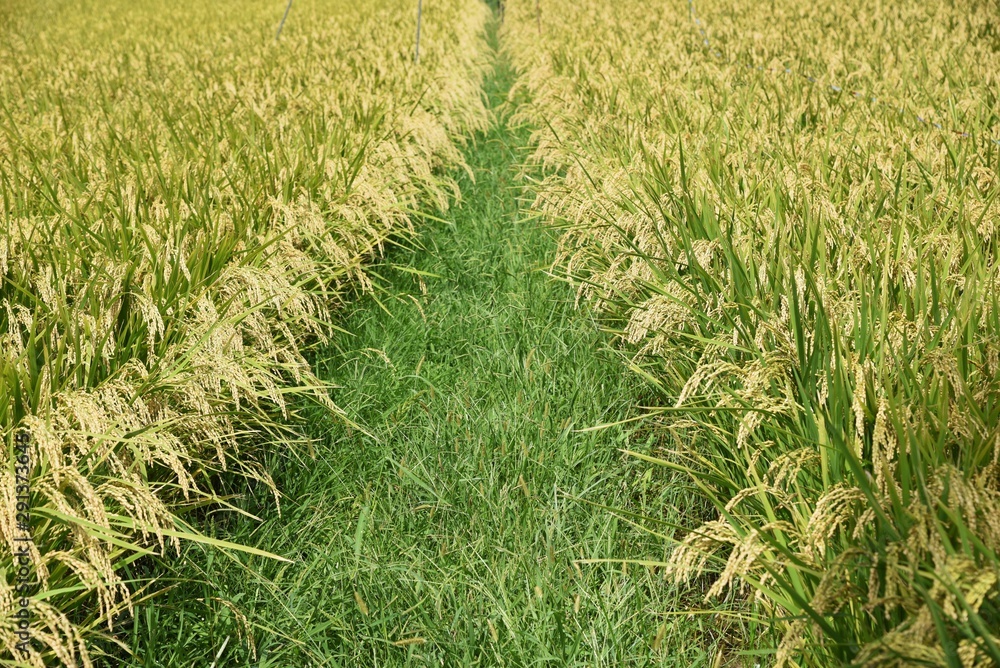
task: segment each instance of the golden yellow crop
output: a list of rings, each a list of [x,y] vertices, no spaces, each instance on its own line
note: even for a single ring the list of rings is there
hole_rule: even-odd
[[[114,615],[132,604],[134,585],[123,583],[120,568],[151,551],[163,553],[182,539],[202,540],[172,511],[177,505],[214,499],[213,476],[227,469],[273,486],[253,454],[262,445],[293,447],[298,436],[277,420],[290,413],[289,390],[334,407],[302,356],[302,347],[325,336],[331,310],[346,287],[367,285],[362,267],[388,236],[408,233],[411,210],[428,203],[445,208],[457,191],[446,171],[463,163],[455,141],[487,119],[480,95],[485,7],[470,0],[442,0],[425,9],[420,65],[413,64],[414,8],[404,0],[296,2],[279,41],[273,36],[284,5],[255,2],[115,2],[40,3],[28,8],[0,1],[0,349],[0,431],[8,445],[25,428],[33,438],[31,565],[42,586],[29,605],[36,644],[27,660],[32,664],[92,665],[86,645],[91,634],[111,632]],[[5,447],[0,484],[0,535],[6,546],[0,565],[10,574],[17,536],[14,459]],[[0,586],[0,642],[6,654],[16,651],[18,598],[6,578]]]
[[[518,114],[537,128],[535,161],[551,168],[536,205],[563,228],[560,265],[617,323],[637,365],[658,384],[665,410],[654,412],[671,446],[657,455],[667,465],[692,474],[718,509],[718,518],[690,531],[664,566],[679,581],[714,572],[709,599],[741,583],[752,586],[761,616],[773,617],[782,635],[776,665],[992,665],[999,660],[1000,448],[998,444],[1000,377],[997,238],[1000,221],[1000,133],[997,116],[1000,69],[995,8],[984,2],[740,2],[717,0],[542,2],[540,27],[535,1],[508,2],[506,36],[528,103]]]

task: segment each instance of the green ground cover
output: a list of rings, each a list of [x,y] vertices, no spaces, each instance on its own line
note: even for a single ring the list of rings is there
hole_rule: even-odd
[[[230,558],[191,548],[177,567],[189,578],[198,569],[200,584],[184,584],[139,610],[131,631],[137,666],[208,665],[217,653],[219,665],[512,665],[713,665],[724,621],[711,615],[678,617],[670,613],[697,601],[697,593],[675,590],[653,569],[620,560],[663,560],[668,545],[602,505],[672,521],[693,510],[684,486],[664,484],[664,474],[622,455],[620,448],[649,449],[647,435],[634,422],[590,432],[586,428],[625,420],[642,401],[642,388],[622,370],[607,336],[589,314],[574,307],[572,288],[546,274],[555,252],[555,235],[527,211],[528,197],[518,176],[529,132],[508,126],[510,106],[503,104],[514,75],[501,57],[485,85],[495,118],[488,133],[472,138],[466,150],[472,173],[459,179],[464,198],[439,220],[428,220],[413,245],[392,249],[373,271],[381,287],[343,312],[343,334],[316,363],[318,376],[338,386],[332,397],[358,427],[318,416],[311,428],[317,440],[314,460],[276,452],[270,466],[284,495],[279,518],[266,489],[244,500],[243,508],[265,520],[220,515],[219,535],[294,559],[294,564]],[[255,656],[239,636],[248,627],[255,640]]]

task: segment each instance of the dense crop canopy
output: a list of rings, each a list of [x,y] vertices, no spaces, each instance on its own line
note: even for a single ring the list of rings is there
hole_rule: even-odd
[[[772,616],[781,632],[777,665],[818,665],[855,661],[865,665],[991,665],[1000,660],[998,584],[1000,540],[1000,311],[997,248],[1000,220],[1000,56],[996,7],[986,2],[806,2],[669,1],[522,0],[508,3],[508,45],[533,103],[520,114],[537,126],[535,160],[552,168],[536,205],[564,228],[561,267],[620,324],[621,338],[635,350],[635,364],[661,391],[662,463],[692,474],[719,516],[682,537],[665,567],[677,580],[714,572],[709,599],[741,583],[751,586],[762,614]]]
[[[463,163],[455,139],[486,121],[479,91],[486,7],[471,0],[441,0],[425,10],[420,64],[413,64],[414,6],[404,0],[297,2],[278,42],[274,36],[284,2],[114,2],[0,3],[0,421],[5,444],[0,485],[1,568],[11,574],[16,537],[15,486],[10,445],[22,427],[34,437],[32,567],[42,586],[30,603],[36,641],[31,664],[90,665],[87,635],[109,630],[143,582],[125,583],[120,569],[148,551],[164,553],[184,537],[198,539],[175,512],[217,499],[217,473],[226,469],[271,485],[269,475],[255,463],[254,447],[296,438],[279,420],[290,411],[289,387],[333,407],[302,355],[302,347],[328,332],[330,311],[347,284],[366,285],[361,265],[390,236],[411,230],[409,211],[427,204],[445,207],[456,192],[445,170]],[[6,578],[0,585],[0,644],[8,654],[15,646],[17,600]]]

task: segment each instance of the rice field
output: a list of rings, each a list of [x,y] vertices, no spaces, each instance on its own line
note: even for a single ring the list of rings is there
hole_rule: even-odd
[[[972,668],[1000,665],[1000,265],[1000,9],[994,0],[819,1],[640,0],[409,0],[179,3],[0,0],[0,431],[6,444],[0,483],[0,664],[14,666],[363,665],[938,666]]]
[[[557,269],[577,283],[579,297],[597,303],[632,355],[627,364],[653,387],[658,401],[643,409],[662,434],[658,447],[635,456],[689,475],[718,511],[708,521],[668,535],[678,543],[662,567],[675,582],[707,577],[706,602],[735,589],[754,601],[754,614],[781,632],[773,665],[995,665],[998,660],[1000,545],[997,419],[998,374],[997,225],[1000,215],[997,7],[985,2],[654,2],[548,2],[542,11],[528,0],[507,3],[507,44],[530,102],[517,112],[536,128],[534,162],[549,168],[535,206],[564,231]]]
[[[345,293],[368,286],[363,267],[390,237],[413,233],[412,211],[428,206],[445,208],[456,195],[450,171],[461,166],[460,137],[484,125],[485,111],[479,93],[486,8],[475,2],[440,2],[426,11],[420,68],[412,63],[412,15],[408,2],[388,0],[368,4],[298,2],[279,41],[274,33],[284,7],[264,2],[179,3],[5,2],[0,7],[4,36],[0,44],[0,303],[0,431],[12,449],[17,430],[29,431],[37,454],[31,484],[32,539],[30,560],[43,593],[29,599],[35,643],[24,657],[29,665],[91,665],[87,644],[114,631],[114,623],[146,593],[151,579],[129,569],[147,555],[176,553],[182,540],[209,542],[185,519],[209,504],[228,504],[233,477],[274,487],[257,454],[271,448],[294,448],[307,456],[309,441],[294,425],[296,406],[311,401],[337,410],[305,358],[310,347],[328,336]],[[13,449],[4,454],[1,569],[12,574],[19,532]],[[17,652],[18,598],[11,577],[0,588],[0,640],[8,659]]]

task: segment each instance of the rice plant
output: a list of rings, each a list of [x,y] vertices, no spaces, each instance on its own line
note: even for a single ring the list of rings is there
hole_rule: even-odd
[[[772,661],[776,666],[985,666],[1000,663],[1000,444],[1000,375],[997,240],[1000,206],[1000,121],[997,96],[1000,59],[996,5],[973,0],[887,3],[722,0],[626,2],[549,0],[539,22],[534,1],[522,0],[507,5],[505,37],[530,103],[518,115],[536,127],[534,162],[550,168],[535,205],[563,232],[558,269],[578,284],[580,297],[598,303],[632,355],[630,365],[656,389],[659,404],[644,409],[661,434],[659,451],[636,456],[690,475],[718,515],[679,536],[664,569],[677,582],[708,575],[706,601],[737,590],[781,633]]]
[[[487,119],[480,94],[485,7],[470,0],[443,0],[424,10],[420,66],[412,62],[413,18],[409,1],[296,2],[278,42],[274,37],[283,2],[53,2],[0,2],[0,411],[0,431],[4,438],[0,532],[7,549],[0,557],[0,644],[4,662],[92,666],[91,641],[114,634],[116,621],[129,613],[136,597],[156,590],[155,581],[125,581],[121,569],[146,555],[169,555],[184,539],[237,549],[201,535],[185,518],[194,508],[227,503],[220,489],[234,479],[257,481],[277,491],[256,455],[265,447],[309,449],[294,427],[294,395],[338,410],[306,361],[307,348],[330,333],[331,313],[349,291],[368,287],[363,267],[390,237],[411,232],[410,212],[420,206],[446,207],[458,193],[446,171],[463,165],[457,142]],[[18,593],[12,587],[18,526],[15,436],[28,430],[33,440],[31,568],[40,584],[29,603],[34,644],[18,649]]]

